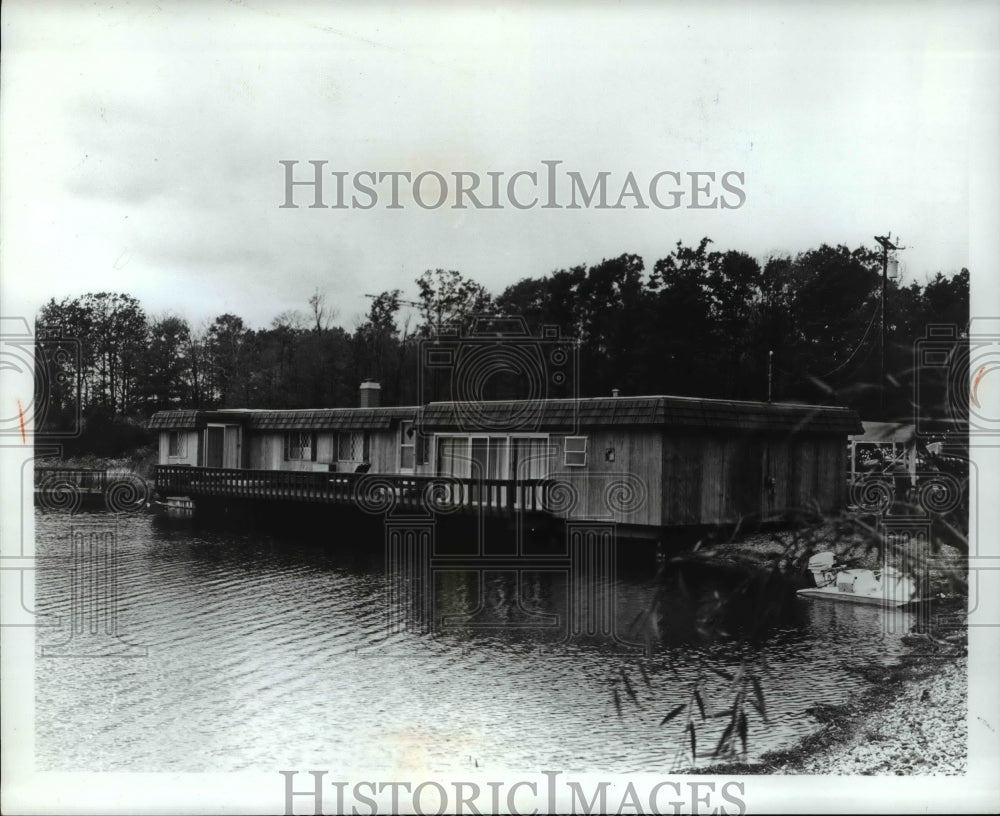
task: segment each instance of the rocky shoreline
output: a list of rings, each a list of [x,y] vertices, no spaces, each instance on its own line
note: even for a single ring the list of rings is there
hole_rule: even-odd
[[[967,662],[966,657],[923,655],[909,658],[901,665],[884,670],[884,676],[871,678],[875,683],[869,693],[839,709],[826,712],[827,721],[819,731],[791,750],[763,757],[759,773],[784,774],[883,775],[962,775],[967,769]]]
[[[755,762],[727,762],[687,770],[690,774],[759,775],[963,775],[967,770],[968,712],[967,658],[963,651],[933,652],[933,648],[916,650],[896,665],[863,671],[871,686],[867,692],[841,706],[819,706],[809,711],[819,724],[819,729],[790,748],[767,753]]]

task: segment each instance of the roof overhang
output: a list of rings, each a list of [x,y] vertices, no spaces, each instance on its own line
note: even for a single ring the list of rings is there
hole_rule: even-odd
[[[423,407],[347,408],[300,410],[270,410],[230,409],[207,411],[187,410],[157,412],[148,423],[153,430],[197,429],[212,423],[233,423],[258,431],[327,430],[386,430],[403,420],[415,421],[423,432],[513,433],[524,432],[574,433],[581,430],[608,427],[654,427],[664,429],[688,429],[841,435],[861,434],[864,430],[854,410],[840,407],[704,399],[672,396],[599,398],[481,402],[435,402]]]

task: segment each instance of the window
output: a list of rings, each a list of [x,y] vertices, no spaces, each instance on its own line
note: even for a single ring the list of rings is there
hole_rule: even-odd
[[[469,478],[469,439],[465,437],[439,437],[437,448],[437,473],[443,475],[450,475],[465,478]]]
[[[437,473],[465,478],[483,478],[491,480],[515,478],[519,480],[544,478],[548,474],[550,449],[547,437],[541,436],[528,437],[472,436],[442,436],[437,437]],[[421,452],[418,437],[418,459]]]
[[[415,464],[416,433],[412,422],[404,421],[400,425],[400,448],[399,467],[401,471],[413,471]]]
[[[586,466],[587,450],[587,437],[566,437],[565,441],[564,456],[564,465],[568,467],[581,467]]]
[[[426,465],[430,460],[430,441],[427,435],[417,432],[415,425],[412,421],[402,421],[400,427],[400,470],[412,470],[415,465]]]
[[[285,460],[315,460],[315,447],[312,433],[306,432],[288,432],[285,437]]]
[[[337,457],[340,462],[368,462],[370,457],[368,434],[364,432],[339,432],[337,439]]]
[[[168,449],[168,457],[186,457],[187,453],[186,450],[187,434],[176,431],[169,432]]]
[[[509,478],[508,462],[508,439],[504,437],[482,437],[476,436],[471,438],[470,457],[472,461],[472,467],[471,472],[473,477],[493,480]]]
[[[548,475],[551,452],[548,439],[544,437],[517,437],[511,439],[510,450],[510,472],[512,477],[519,480],[544,478]]]

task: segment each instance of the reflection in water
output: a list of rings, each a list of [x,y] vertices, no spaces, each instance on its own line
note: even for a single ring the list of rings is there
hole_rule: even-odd
[[[129,657],[40,657],[36,661],[36,751],[39,770],[217,771],[334,768],[344,771],[383,770],[399,774],[444,773],[463,769],[658,772],[668,771],[682,732],[658,727],[664,713],[687,698],[704,660],[733,669],[739,662],[726,642],[665,642],[647,657],[628,629],[652,599],[651,569],[619,567],[616,576],[581,593],[566,564],[554,558],[517,571],[503,564],[472,570],[468,564],[387,577],[384,541],[376,533],[351,542],[305,535],[161,524],[148,516],[37,514],[37,552],[55,566],[37,573],[37,611],[60,616],[61,626],[39,630],[39,647],[65,644],[73,610],[72,529],[115,529],[117,552],[117,626],[123,638],[146,651]],[[887,636],[878,609],[801,601],[798,620],[777,630],[759,646],[769,665],[764,680],[771,725],[750,721],[750,755],[789,744],[816,726],[805,710],[820,703],[841,704],[864,683],[842,664],[890,660],[899,653],[905,615]],[[617,711],[611,686],[623,669],[637,679],[625,704]],[[704,688],[709,699],[723,700],[727,682],[712,674]],[[612,621],[617,639],[602,636],[607,620]],[[83,630],[76,646],[95,636]]]

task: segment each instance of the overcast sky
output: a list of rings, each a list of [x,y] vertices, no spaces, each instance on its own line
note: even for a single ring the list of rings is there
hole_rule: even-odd
[[[633,251],[651,265],[680,241],[711,237],[718,249],[741,249],[762,258],[832,243],[875,245],[871,236],[891,230],[908,248],[901,256],[907,281],[969,266],[969,186],[985,149],[974,126],[984,98],[996,103],[998,19],[990,4],[754,4],[589,6],[564,16],[556,5],[465,8],[278,3],[248,2],[64,5],[6,2],[3,6],[2,204],[4,313],[33,313],[46,299],[101,290],[128,291],[153,314],[174,311],[196,325],[230,311],[258,327],[322,289],[349,329],[368,307],[363,294],[396,287],[415,298],[414,280],[425,268],[455,268],[497,292],[520,278]],[[630,170],[642,185],[659,171],[743,172],[746,202],[737,209],[622,209],[419,209],[408,194],[397,209],[285,209],[283,160],[326,160],[326,171],[437,172],[543,171],[542,160],[558,160],[587,179],[608,170],[613,200]]]

